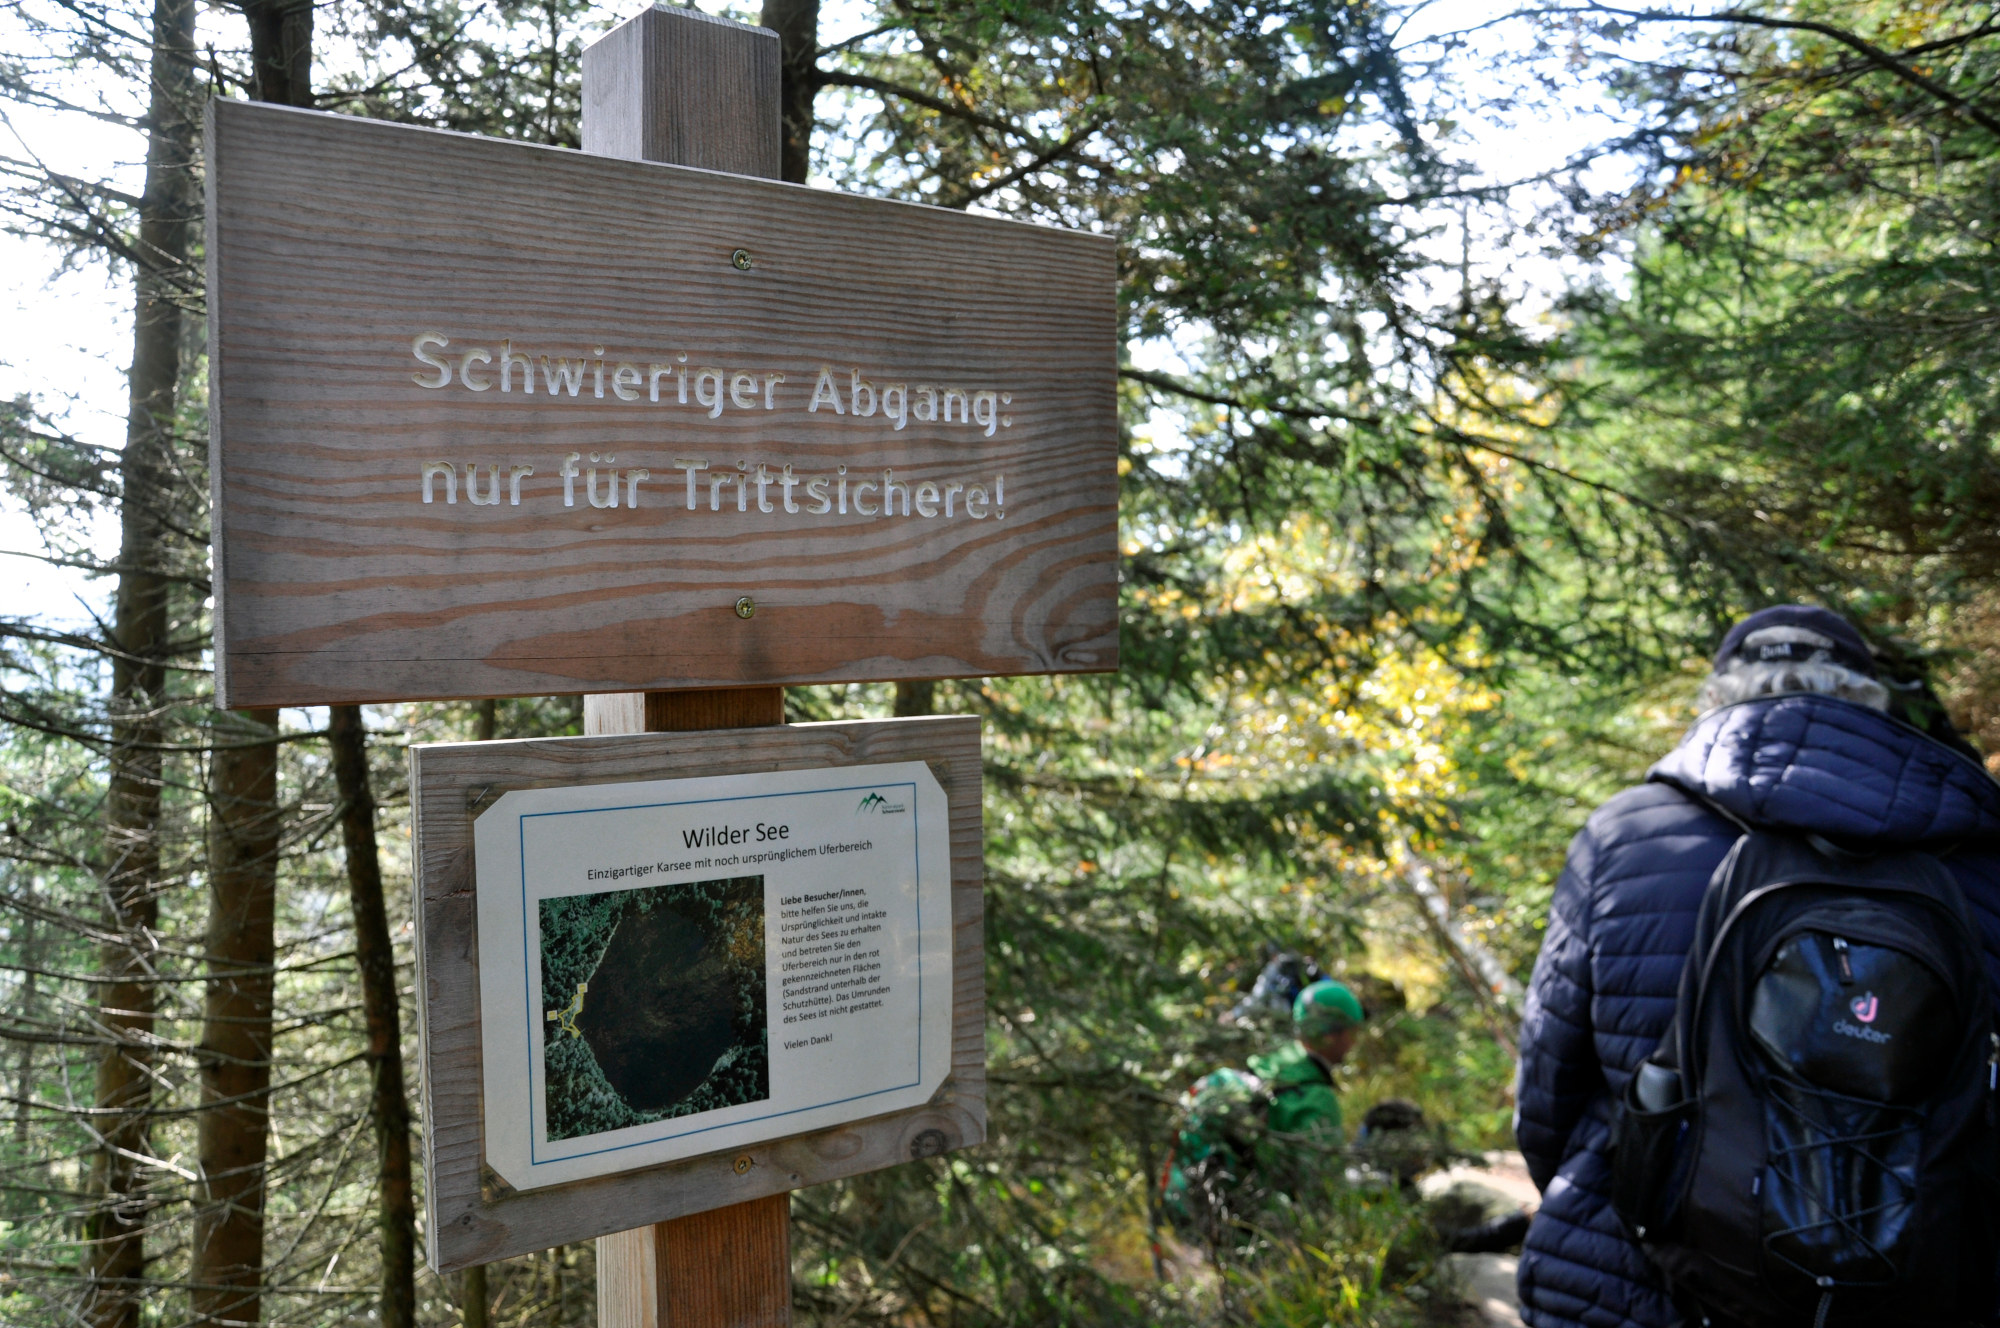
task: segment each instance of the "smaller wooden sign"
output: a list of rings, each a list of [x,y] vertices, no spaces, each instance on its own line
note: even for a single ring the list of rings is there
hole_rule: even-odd
[[[979,722],[946,718],[416,747],[412,750],[431,1262],[442,1271],[676,1217],[975,1143],[984,1137]]]

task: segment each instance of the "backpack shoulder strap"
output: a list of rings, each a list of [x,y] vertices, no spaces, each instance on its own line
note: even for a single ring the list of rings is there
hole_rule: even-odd
[[[1692,1012],[1715,949],[1733,904],[1731,884],[1737,863],[1753,835],[1746,829],[1712,873],[1697,909],[1695,934],[1683,965],[1677,989],[1675,1013],[1650,1059],[1662,1067],[1678,1071],[1694,1062],[1689,1040]]]

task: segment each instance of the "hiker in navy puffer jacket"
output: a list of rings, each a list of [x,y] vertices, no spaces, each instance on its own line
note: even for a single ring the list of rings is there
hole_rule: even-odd
[[[1595,811],[1570,848],[1532,980],[1522,1031],[1515,1133],[1543,1200],[1518,1265],[1522,1317],[1535,1328],[1670,1328],[1681,1319],[1609,1205],[1606,1148],[1613,1100],[1640,1060],[1655,1047],[1671,1018],[1699,901],[1715,869],[1745,828],[1815,833],[1852,848],[1917,847],[1939,855],[1957,878],[1981,928],[1990,979],[2000,991],[2000,788],[1960,742],[1935,739],[1886,713],[1891,699],[1858,632],[1826,610],[1789,605],[1751,615],[1726,637],[1702,696],[1705,711],[1671,754],[1652,768],[1646,783],[1617,795]]]

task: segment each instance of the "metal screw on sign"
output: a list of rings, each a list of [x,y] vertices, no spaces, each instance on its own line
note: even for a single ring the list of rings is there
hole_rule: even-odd
[[[737,1156],[734,1162],[734,1169],[737,1174],[746,1174],[754,1164],[753,1158],[748,1154]]]
[[[751,254],[745,249],[739,248],[734,250],[731,256],[731,261],[734,267],[740,270],[746,271],[750,270],[753,264]]]
[[[753,598],[749,596],[742,596],[735,602],[734,611],[739,618],[747,620],[753,617],[756,611],[756,604]]]

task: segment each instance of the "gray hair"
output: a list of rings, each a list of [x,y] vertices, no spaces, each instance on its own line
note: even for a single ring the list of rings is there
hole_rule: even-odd
[[[1702,713],[1726,705],[1758,697],[1791,693],[1815,693],[1833,696],[1886,712],[1890,694],[1882,683],[1844,665],[1832,661],[1828,653],[1835,644],[1829,637],[1798,626],[1776,626],[1751,633],[1743,640],[1742,647],[1782,643],[1799,643],[1815,648],[1815,657],[1804,661],[1731,659],[1708,677],[1698,693],[1697,704]]]

